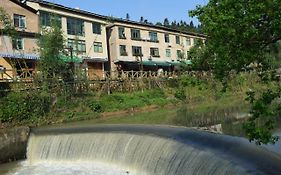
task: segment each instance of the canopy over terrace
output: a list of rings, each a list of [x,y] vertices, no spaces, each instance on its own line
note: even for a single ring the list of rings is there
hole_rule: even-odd
[[[185,64],[191,64],[191,63],[175,61],[168,61],[162,60],[164,61],[145,60],[141,62],[142,61],[127,61],[119,60],[115,62],[115,64],[120,65],[122,70],[127,71],[128,71],[132,70],[137,71],[141,70],[141,67],[143,67],[143,71],[156,71],[161,68],[166,71],[171,71],[175,70],[175,68]]]
[[[131,70],[137,71],[141,70],[141,67],[143,67],[143,70],[146,71],[156,71],[160,68],[162,68],[166,70],[170,70],[172,68],[172,64],[169,63],[165,61],[162,62],[156,61],[145,60],[141,62],[139,61],[123,61],[119,60],[115,62],[115,64],[120,65],[122,70],[126,71],[130,71]]]
[[[36,61],[39,60],[39,55],[35,54],[30,54],[18,52],[0,52],[0,65],[2,70],[0,74],[0,80],[3,81],[10,81],[18,79],[23,79],[32,78],[35,69]]]

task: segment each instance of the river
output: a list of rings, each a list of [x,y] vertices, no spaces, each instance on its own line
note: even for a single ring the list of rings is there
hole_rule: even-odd
[[[146,121],[143,117],[147,118],[157,116],[158,112],[162,114],[162,119],[166,119],[165,123],[180,125],[223,134],[242,137],[244,136],[241,123],[247,115],[244,110],[236,109],[229,109],[226,111],[217,111],[215,113],[209,113],[204,116],[200,114],[192,114],[189,110],[183,109],[178,110],[164,109],[168,111],[163,113],[163,108],[158,111],[139,114],[132,114],[99,120],[94,120],[70,123],[62,125],[54,126],[55,127],[66,127],[89,126],[99,123],[115,124],[121,121],[127,121],[130,119],[128,123],[135,124],[148,124],[139,121]],[[30,160],[22,161],[6,164],[0,166],[0,174],[17,175],[29,175],[31,172],[35,175],[47,175],[51,174],[62,175],[84,174],[91,175],[129,175],[140,174],[139,172],[135,172],[134,169],[129,169],[125,167],[115,165],[108,162],[94,161],[95,163],[81,159],[77,159],[74,161],[42,161],[31,163]],[[262,146],[267,149],[281,155],[281,141],[273,145]],[[281,136],[281,129],[275,131],[275,135]],[[246,138],[240,138],[240,142],[242,143],[248,142]],[[160,122],[155,124],[164,124]],[[176,116],[171,118],[169,116]],[[215,118],[214,115],[218,115]],[[245,172],[242,169],[241,172]],[[177,116],[180,116],[178,119]]]

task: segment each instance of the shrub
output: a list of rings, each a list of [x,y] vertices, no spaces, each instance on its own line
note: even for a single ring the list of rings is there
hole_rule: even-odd
[[[9,94],[5,97],[1,99],[0,104],[0,121],[3,122],[21,121],[26,120],[32,120],[38,117],[42,117],[43,116],[48,112],[49,112],[51,104],[50,96],[48,94],[40,93],[35,93],[25,92],[23,93],[11,93]]]
[[[182,88],[178,89],[177,89],[175,93],[175,97],[180,100],[185,100],[186,98],[185,90]]]
[[[96,101],[92,101],[89,105],[90,109],[94,112],[99,112],[97,113],[102,112],[104,111],[102,105],[98,102]]]

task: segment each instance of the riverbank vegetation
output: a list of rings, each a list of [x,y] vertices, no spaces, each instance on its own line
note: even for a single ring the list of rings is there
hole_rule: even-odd
[[[100,94],[92,90],[78,91],[63,90],[56,94],[53,92],[46,92],[42,90],[15,92],[8,93],[5,97],[0,98],[0,120],[3,126],[16,126],[20,125],[39,126],[59,123],[88,120],[92,120],[93,123],[148,124],[164,124],[186,126],[205,126],[214,124],[233,117],[231,113],[249,113],[250,102],[245,101],[247,91],[251,90],[260,92],[267,87],[261,84],[257,73],[253,72],[251,73],[241,73],[230,78],[227,88],[223,91],[223,84],[211,76],[206,76],[200,77],[192,75],[184,75],[180,77],[172,79],[167,79],[167,86],[160,89],[153,89],[141,91],[129,92],[112,92],[112,94]],[[145,113],[135,118],[134,113],[141,113],[149,111],[150,114]]]

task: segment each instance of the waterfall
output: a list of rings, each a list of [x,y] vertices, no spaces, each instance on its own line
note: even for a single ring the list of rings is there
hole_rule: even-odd
[[[245,174],[244,170],[227,160],[220,158],[213,153],[207,150],[201,150],[169,139],[153,136],[119,133],[81,133],[77,134],[47,135],[31,135],[28,145],[27,158],[29,163],[32,164],[40,162],[62,162],[66,161],[77,162],[82,161],[96,163],[101,162],[107,164],[118,166],[126,168],[128,172],[134,172],[141,175],[174,175],[197,174]]]
[[[76,174],[83,175],[176,175],[203,174],[226,175],[230,174],[234,175],[249,174],[279,174],[281,171],[281,158],[277,155],[268,151],[263,148],[250,144],[247,140],[239,138],[209,133],[183,128],[174,127],[138,126],[121,126],[101,126],[77,128],[33,129],[30,135],[27,150],[27,159],[19,169],[15,172],[9,173],[15,175],[47,175],[51,174],[62,175],[72,175]]]

